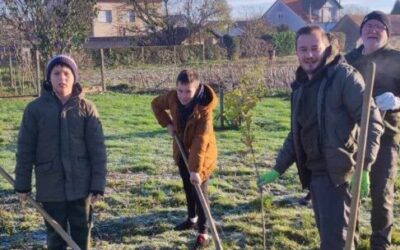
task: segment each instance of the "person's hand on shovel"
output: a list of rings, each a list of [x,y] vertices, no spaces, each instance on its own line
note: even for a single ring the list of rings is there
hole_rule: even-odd
[[[200,184],[201,184],[201,178],[199,174],[200,173],[194,172],[190,172],[190,180],[193,185]]]
[[[30,194],[29,192],[25,193],[21,193],[17,192],[18,197],[22,207],[24,207],[27,201],[28,197]]]
[[[173,124],[168,124],[167,127],[168,132],[172,137],[175,136],[176,132],[175,128]]]
[[[90,202],[91,204],[95,204],[97,202],[102,200],[103,196],[102,192],[94,191],[92,191],[89,195]]]

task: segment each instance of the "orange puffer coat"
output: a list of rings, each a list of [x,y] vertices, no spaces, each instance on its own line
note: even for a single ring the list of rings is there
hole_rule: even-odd
[[[161,95],[155,98],[152,102],[152,108],[156,118],[161,126],[165,127],[169,124],[173,124],[176,130],[178,135],[183,135],[183,143],[185,148],[188,152],[188,161],[190,171],[197,172],[200,174],[202,180],[208,179],[217,166],[217,155],[218,155],[215,135],[213,125],[213,110],[218,103],[216,95],[210,86],[204,84],[204,93],[207,99],[209,100],[205,106],[198,104],[195,106],[192,114],[189,118],[183,131],[180,131],[179,120],[180,122],[178,109],[179,103],[176,90],[172,90],[165,95]],[[173,147],[173,156],[176,163],[178,163],[180,159],[180,155],[179,148],[174,140]]]

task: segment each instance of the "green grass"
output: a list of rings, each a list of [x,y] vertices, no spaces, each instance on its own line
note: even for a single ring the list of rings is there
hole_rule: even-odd
[[[95,103],[100,113],[106,137],[109,172],[105,199],[96,205],[93,232],[93,245],[97,249],[184,249],[193,244],[196,235],[195,231],[177,232],[172,230],[175,224],[180,222],[186,217],[185,198],[177,167],[173,163],[171,146],[172,140],[165,130],[158,125],[151,112],[150,105],[153,96],[107,93],[88,96]],[[217,130],[219,154],[218,169],[209,186],[213,214],[219,225],[220,233],[225,249],[262,249],[261,216],[259,210],[260,199],[257,192],[255,172],[251,165],[249,156],[245,154],[246,149],[240,139],[240,130]],[[268,245],[270,249],[317,249],[319,240],[311,208],[297,205],[296,201],[304,195],[293,166],[285,175],[267,189],[264,203],[266,214]],[[0,178],[0,247],[13,248],[39,248],[45,244],[43,220],[31,207],[21,210],[10,185]],[[256,107],[254,119],[256,140],[255,147],[258,164],[265,170],[273,165],[276,154],[288,132],[290,112],[288,98],[283,96],[266,98]],[[32,99],[0,100],[0,163],[11,174],[15,165],[16,137],[24,107]],[[361,213],[362,249],[368,249],[368,235],[370,231],[367,211],[371,202],[367,201]],[[400,247],[399,221],[396,222],[393,240],[397,247]],[[397,194],[396,199],[396,218],[398,218],[400,203]]]

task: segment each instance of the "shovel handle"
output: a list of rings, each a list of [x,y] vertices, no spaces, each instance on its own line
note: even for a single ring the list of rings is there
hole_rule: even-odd
[[[195,189],[201,203],[204,212],[210,225],[211,230],[213,239],[215,245],[218,250],[223,250],[222,244],[220,239],[213,219],[210,210],[208,203],[207,203],[200,186],[200,184],[194,184]],[[177,144],[185,164],[189,171],[188,164],[188,160],[181,142],[180,141],[177,135],[174,135],[174,138]]]
[[[54,229],[66,242],[73,250],[81,250],[81,249],[73,240],[70,236],[53,218],[43,209],[41,205],[37,202],[29,195],[28,194],[27,200],[33,207],[37,209],[37,210],[44,218]],[[13,187],[15,186],[15,182],[13,178],[0,166],[0,175],[2,175]]]

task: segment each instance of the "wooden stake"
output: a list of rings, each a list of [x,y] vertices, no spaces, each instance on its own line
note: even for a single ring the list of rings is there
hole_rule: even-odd
[[[103,49],[100,49],[100,53],[101,65],[101,77],[102,91],[104,92],[106,91],[106,87],[104,73],[105,69],[104,64],[104,54]]]
[[[358,216],[360,196],[361,182],[363,168],[367,141],[368,130],[368,126],[370,114],[370,109],[371,99],[375,76],[375,70],[376,66],[375,63],[369,63],[368,68],[366,79],[365,87],[362,110],[362,114],[360,128],[360,134],[359,138],[358,143],[359,148],[357,154],[357,160],[355,170],[353,187],[352,188],[352,196],[349,222],[345,246],[345,250],[352,250],[354,246],[354,238]]]
[[[36,70],[35,72],[36,80],[36,88],[37,94],[39,97],[41,93],[40,86],[40,55],[38,50],[36,48],[35,53]]]

